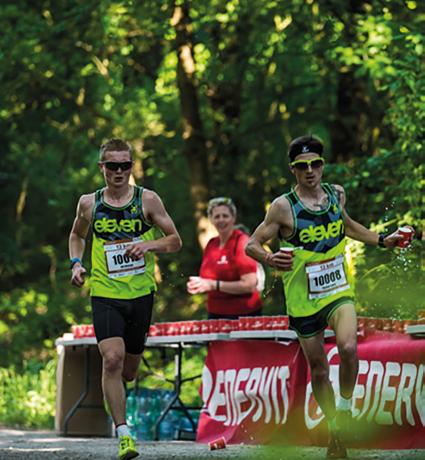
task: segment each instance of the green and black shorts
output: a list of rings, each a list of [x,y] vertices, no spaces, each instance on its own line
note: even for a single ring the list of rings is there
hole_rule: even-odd
[[[289,328],[295,331],[297,335],[304,338],[312,337],[323,331],[329,325],[329,319],[335,310],[344,304],[350,303],[354,304],[354,299],[351,297],[342,297],[329,304],[316,313],[312,315],[304,317],[294,317],[289,315]]]

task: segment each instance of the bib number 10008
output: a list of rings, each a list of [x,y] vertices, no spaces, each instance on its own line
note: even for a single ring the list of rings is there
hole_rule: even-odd
[[[337,256],[339,257],[316,263],[312,263],[306,264],[306,272],[308,280],[309,295],[309,299],[322,298],[350,288],[349,287],[344,268],[344,260],[343,256]]]
[[[336,270],[326,274],[317,276],[313,278],[314,284],[315,282],[315,287],[318,287],[328,285],[342,279],[343,276],[338,268]]]

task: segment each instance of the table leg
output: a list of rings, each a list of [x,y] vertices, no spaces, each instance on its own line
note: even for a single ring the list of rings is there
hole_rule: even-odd
[[[200,375],[182,380],[182,360],[183,348],[181,343],[179,343],[177,348],[175,348],[174,363],[174,382],[173,382],[175,394],[164,409],[156,421],[154,427],[154,440],[159,440],[159,428],[161,423],[171,410],[178,410],[183,412],[190,423],[194,434],[196,431],[196,425],[189,411],[189,407],[182,402],[180,395],[182,383],[186,381],[194,380],[196,378],[200,377]],[[173,405],[178,402],[178,406]]]
[[[90,381],[89,377],[90,363],[90,348],[87,346],[85,349],[85,365],[84,370],[85,374],[84,381],[84,386],[83,391],[78,399],[66,415],[64,419],[63,426],[63,430],[64,436],[67,436],[68,428],[68,424],[70,420],[74,415],[88,394]]]

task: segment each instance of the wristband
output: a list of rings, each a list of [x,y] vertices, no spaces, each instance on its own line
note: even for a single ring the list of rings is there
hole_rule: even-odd
[[[82,266],[82,262],[80,258],[76,257],[70,259],[70,268],[71,270],[76,263],[80,263]]]
[[[216,290],[219,291],[220,291],[220,280],[216,280]]]
[[[267,263],[265,264],[270,265],[270,261],[272,258],[273,257],[273,253],[267,252],[266,252],[264,256],[264,263]]]
[[[384,233],[380,233],[379,235],[378,242],[378,246],[382,248],[386,248],[385,243],[384,245],[384,240],[386,235]]]

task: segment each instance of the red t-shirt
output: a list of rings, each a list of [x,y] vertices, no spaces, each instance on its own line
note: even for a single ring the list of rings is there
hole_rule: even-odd
[[[208,243],[205,249],[202,264],[200,270],[200,277],[205,278],[226,281],[236,281],[240,280],[242,275],[250,273],[256,273],[257,269],[257,262],[253,259],[247,256],[244,249],[249,238],[247,234],[235,229],[224,247],[220,249],[220,242],[219,237],[212,238]],[[258,310],[262,307],[260,296],[256,289],[253,293],[243,294],[231,294],[216,290],[208,292],[207,310],[211,313],[232,315],[249,314]]]

